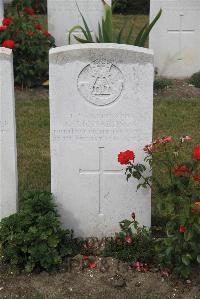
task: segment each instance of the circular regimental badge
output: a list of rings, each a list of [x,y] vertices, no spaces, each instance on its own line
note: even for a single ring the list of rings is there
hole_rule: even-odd
[[[83,68],[78,77],[78,89],[80,93],[84,99],[92,104],[99,106],[104,106],[112,103],[116,101],[119,97],[122,91],[124,81],[122,73],[119,68],[110,62],[101,58],[100,60],[96,60],[90,64]]]

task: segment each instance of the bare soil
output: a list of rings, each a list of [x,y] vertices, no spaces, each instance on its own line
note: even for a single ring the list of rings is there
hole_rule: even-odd
[[[176,99],[200,98],[200,88],[197,88],[188,83],[188,80],[183,80],[173,79],[168,87],[162,90],[156,91],[154,92],[154,96],[159,98],[162,96],[166,98],[168,97]],[[18,87],[16,89],[15,87],[15,92],[17,99],[28,100],[33,100],[48,99],[49,94],[48,92],[48,88],[42,87],[31,89],[22,89]]]
[[[2,299],[8,296],[13,296],[10,298],[30,298],[36,294],[40,294],[47,298],[132,298],[136,298],[148,295],[148,298],[158,298],[162,299],[166,298],[189,299],[195,298],[200,299],[200,281],[199,268],[195,270],[190,280],[182,280],[172,275],[164,278],[156,269],[146,273],[137,272],[128,267],[128,265],[111,258],[106,258],[106,261],[109,266],[106,270],[101,267],[102,260],[97,258],[97,266],[94,270],[89,268],[82,270],[80,267],[80,258],[79,256],[72,259],[72,267],[67,269],[65,265],[58,270],[50,272],[42,272],[39,274],[14,274],[10,271],[6,276],[4,271],[0,276],[0,295]]]
[[[199,98],[200,100],[200,88],[197,88],[188,83],[188,80],[180,80],[174,79],[171,81],[171,85],[170,85],[166,88],[164,90],[156,91],[154,93],[155,96],[159,96],[170,97],[176,99],[182,99]]]

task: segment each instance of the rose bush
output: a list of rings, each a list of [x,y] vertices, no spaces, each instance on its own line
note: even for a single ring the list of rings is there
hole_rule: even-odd
[[[171,136],[159,138],[148,144],[143,149],[145,153],[144,160],[142,164],[134,162],[135,156],[133,152],[127,155],[127,151],[121,152],[118,156],[119,163],[126,165],[126,176],[128,181],[131,177],[139,181],[137,188],[143,187],[146,188],[151,187],[153,182],[154,189],[156,189],[159,196],[158,207],[164,216],[167,212],[170,219],[166,226],[166,234],[164,238],[159,238],[156,242],[156,249],[158,262],[166,266],[185,277],[189,275],[193,266],[200,263],[200,172],[200,147],[195,145],[189,159],[185,160],[185,155],[183,150],[192,139],[192,136],[182,136],[178,142],[173,140]],[[157,175],[151,176],[149,170],[152,170],[152,165],[156,165],[159,172]]]
[[[21,10],[18,15],[12,18],[4,18],[0,27],[0,46],[9,48],[13,49],[14,65],[15,83],[23,87],[32,87],[36,86],[40,84],[47,79],[48,73],[48,52],[50,48],[55,46],[55,42],[53,37],[45,30],[41,24],[38,24],[38,20],[34,14],[34,10],[30,7],[26,7]]]

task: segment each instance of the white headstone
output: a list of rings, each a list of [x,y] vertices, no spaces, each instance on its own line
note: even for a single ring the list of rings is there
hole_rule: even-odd
[[[1,219],[14,213],[17,211],[17,173],[16,150],[16,140],[15,117],[15,108],[14,91],[13,72],[13,68],[12,51],[6,48],[0,47],[0,219]]]
[[[155,58],[155,66],[157,69],[159,75],[174,78],[182,78],[191,76],[195,72],[200,71],[200,22],[199,24],[200,16],[200,0],[151,0],[151,19],[153,19],[161,7],[163,11],[161,17],[153,29],[150,35],[150,48],[154,50]]]
[[[98,22],[101,22],[102,18],[104,15],[104,10],[102,0],[47,0],[48,8],[48,30],[54,37],[56,41],[56,45],[59,46],[68,45],[69,30],[75,25],[83,25],[82,19],[78,9],[79,8],[90,28],[93,36],[98,33]],[[76,36],[83,37],[78,29]],[[106,0],[107,3],[110,4],[112,0]],[[77,43],[74,38],[71,43]]]
[[[145,144],[152,140],[153,92],[153,55],[150,50],[131,46],[112,44],[89,44],[87,45],[74,45],[57,48],[50,51],[50,106],[51,128],[51,142],[52,192],[55,196],[64,225],[74,229],[76,235],[85,237],[90,236],[108,236],[119,230],[118,222],[129,217],[134,210],[140,223],[149,226],[151,221],[151,196],[150,191],[140,190],[136,192],[136,181],[127,183],[125,177],[122,166],[117,162],[118,152],[133,149],[136,154],[136,160],[140,162],[144,155],[143,148]]]
[[[0,0],[0,26],[2,22],[2,21],[4,17],[4,7],[3,0]]]

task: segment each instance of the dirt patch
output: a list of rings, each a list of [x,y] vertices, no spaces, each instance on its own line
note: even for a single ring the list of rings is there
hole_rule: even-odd
[[[15,94],[17,99],[20,100],[35,100],[48,99],[49,95],[49,91],[48,88],[42,87],[40,87],[32,89],[27,89],[29,88],[22,89],[18,87],[15,87]]]
[[[0,280],[0,295],[3,297],[7,296],[20,297],[26,296],[28,298],[35,294],[40,294],[47,298],[134,298],[137,296],[158,296],[158,298],[170,298],[185,299],[200,298],[200,280],[199,269],[196,270],[189,281],[179,280],[173,276],[163,278],[160,273],[155,269],[150,272],[145,273],[137,272],[127,266],[128,265],[111,258],[105,258],[108,266],[105,272],[101,268],[102,259],[97,259],[97,267],[94,269],[81,269],[77,258],[72,260],[72,267],[67,270],[65,266],[61,267],[58,271],[54,271],[49,273],[45,272],[38,274],[5,274],[1,273]]]
[[[168,97],[172,97],[176,99],[187,98],[185,99],[194,98],[199,98],[200,100],[200,88],[197,88],[188,83],[188,81],[186,80],[181,80],[173,79],[172,81],[171,79],[171,84],[166,88],[162,90],[153,92],[155,93],[153,94],[156,96],[162,97],[160,96]]]
[[[197,88],[189,84],[187,80],[181,80],[173,79],[168,87],[162,90],[160,90],[154,91],[154,96],[157,97],[172,97],[176,99],[187,98],[187,99],[192,98],[199,98],[200,100],[200,88]],[[32,89],[26,89],[22,90],[21,88],[16,87],[15,90],[16,98],[20,100],[33,100],[48,99],[49,95],[49,91],[48,88],[41,87]]]

